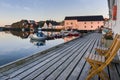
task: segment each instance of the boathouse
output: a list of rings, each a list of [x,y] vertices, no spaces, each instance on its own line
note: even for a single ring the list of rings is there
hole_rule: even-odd
[[[91,16],[69,16],[65,17],[64,21],[64,25],[65,29],[71,29],[84,30],[94,30],[98,29],[102,26],[104,25],[104,19],[102,15],[95,15]]]

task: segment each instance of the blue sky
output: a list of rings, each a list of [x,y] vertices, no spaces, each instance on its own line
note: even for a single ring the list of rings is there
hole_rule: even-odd
[[[104,17],[108,17],[108,9],[107,0],[0,0],[0,26],[11,24],[14,22],[19,21],[22,19],[29,19],[27,20],[31,19],[36,21],[45,20],[51,19],[52,20],[60,21],[64,20],[65,16],[76,16],[93,15],[103,15]]]

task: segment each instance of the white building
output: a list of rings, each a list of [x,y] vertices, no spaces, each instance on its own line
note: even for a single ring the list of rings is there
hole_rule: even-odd
[[[109,15],[110,19],[109,24],[115,34],[118,33],[120,34],[120,0],[108,0],[109,11]]]
[[[42,28],[45,29],[49,28],[48,27],[47,23],[45,22]]]
[[[120,34],[120,0],[108,0],[109,14],[109,19],[110,17],[109,24],[110,28],[111,27],[114,34],[115,36],[116,33]],[[120,57],[120,50],[119,50],[117,56],[118,54],[119,59]]]

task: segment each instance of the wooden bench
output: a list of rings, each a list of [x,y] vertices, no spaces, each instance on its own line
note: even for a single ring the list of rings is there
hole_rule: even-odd
[[[109,65],[112,60],[113,60],[117,53],[120,47],[120,39],[116,39],[115,44],[114,42],[114,47],[112,48],[110,52],[109,51],[105,53],[110,55],[106,58],[107,57],[103,56],[95,54],[90,53],[92,54],[87,54],[85,60],[86,58],[86,61],[90,64],[91,68],[89,71],[89,75],[87,76],[86,80],[89,80],[96,75],[98,75],[99,76],[101,80],[109,80],[109,76],[107,74],[104,70],[105,66],[106,68],[108,64]]]

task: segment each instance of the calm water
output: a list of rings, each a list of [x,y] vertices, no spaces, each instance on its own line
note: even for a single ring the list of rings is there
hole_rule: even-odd
[[[29,56],[38,52],[40,52],[56,45],[69,41],[75,38],[76,37],[71,36],[62,38],[54,38],[53,40],[53,38],[49,40],[41,41],[37,41],[31,40],[29,36],[32,33],[28,32],[18,32],[12,31],[9,31],[5,32],[0,32],[0,66],[1,66],[8,63],[16,60],[21,58]],[[49,35],[58,34],[58,32],[44,32],[44,34]]]

